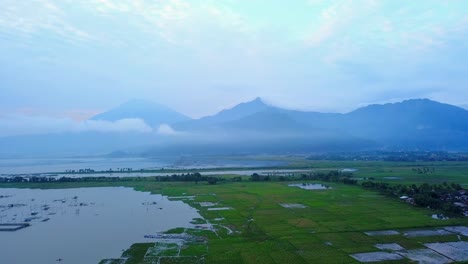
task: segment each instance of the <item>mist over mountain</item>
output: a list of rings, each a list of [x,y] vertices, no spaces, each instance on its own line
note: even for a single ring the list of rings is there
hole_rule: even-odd
[[[92,117],[91,120],[117,121],[123,119],[141,119],[145,121],[149,126],[153,127],[157,127],[162,124],[172,123],[190,120],[190,118],[167,107],[163,105],[157,104],[149,101],[138,99],[134,99],[136,100],[131,100],[117,107],[105,112],[99,114]]]
[[[166,154],[176,155],[217,154],[299,153],[374,150],[378,149],[395,150],[443,150],[464,151],[468,150],[468,111],[462,108],[425,99],[415,99],[394,103],[366,106],[344,114],[300,111],[284,109],[264,103],[262,99],[256,98],[220,112],[214,115],[197,119],[192,119],[166,107],[146,101],[131,101],[101,114],[94,116],[92,120],[116,121],[129,118],[142,120],[154,130],[135,132],[80,132],[8,137],[0,138],[0,155],[4,156],[12,153],[19,155],[26,153],[39,155],[43,153],[70,154],[102,154],[133,149],[132,153],[146,156]]]
[[[185,122],[178,122],[173,124],[175,129],[186,130],[199,130],[214,129],[219,128],[220,125],[226,123],[230,121],[236,121],[243,118],[253,114],[279,109],[275,107],[265,104],[261,98],[258,97],[252,101],[241,103],[229,109],[225,109],[214,115],[210,116],[203,117],[199,119],[190,120]]]
[[[232,108],[223,110],[216,114],[216,115],[204,117],[197,121],[204,122],[212,122],[210,123],[233,121],[257,113],[277,109],[276,107],[268,105],[259,97],[249,102],[240,103]]]
[[[209,134],[211,130],[223,134],[242,133],[245,139],[249,138],[248,133],[275,141],[281,141],[284,150],[291,151],[285,146],[292,146],[294,142],[300,142],[304,146],[320,142],[323,147],[319,150],[310,146],[309,151],[321,151],[329,146],[331,151],[336,149],[335,144],[339,142],[354,146],[356,150],[370,148],[378,148],[398,150],[402,149],[431,150],[450,150],[463,151],[468,149],[468,111],[462,108],[425,99],[413,99],[395,103],[369,105],[344,114],[334,113],[325,113],[289,110],[265,104],[259,97],[252,101],[242,103],[230,109],[224,110],[213,116],[174,124],[175,128],[186,132],[195,131]],[[258,138],[257,142],[263,140]]]

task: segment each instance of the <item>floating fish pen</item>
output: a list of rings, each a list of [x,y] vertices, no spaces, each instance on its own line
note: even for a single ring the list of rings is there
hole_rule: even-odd
[[[0,224],[0,231],[16,231],[30,226],[30,224],[26,223],[10,223],[8,224]]]

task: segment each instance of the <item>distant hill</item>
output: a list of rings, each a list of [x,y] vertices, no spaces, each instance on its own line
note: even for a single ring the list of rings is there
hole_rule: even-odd
[[[356,135],[374,139],[390,146],[398,146],[404,148],[431,149],[450,150],[460,150],[468,148],[468,111],[462,108],[425,99],[413,99],[399,103],[380,105],[373,105],[351,112],[348,119],[348,126],[350,126],[351,122],[355,124],[351,131]]]
[[[161,124],[170,124],[190,120],[190,118],[171,109],[165,106],[148,101],[144,100],[131,100],[115,108],[100,114],[93,116],[90,120],[95,120],[116,121],[121,119],[132,118],[137,118],[142,119],[149,125],[153,127],[157,127]]]
[[[468,111],[462,108],[425,99],[413,99],[401,102],[381,105],[372,105],[355,110],[347,115],[347,119],[362,128],[367,127],[364,131],[371,130],[388,131],[384,134],[396,134],[400,132],[411,133],[415,131],[435,131],[439,130],[464,131],[468,131]],[[355,131],[361,131],[357,126]]]
[[[140,118],[154,127],[162,123],[170,124],[175,133],[166,134],[153,132],[149,133],[90,133],[67,133],[52,135],[21,136],[0,138],[0,155],[7,156],[12,153],[19,155],[23,153],[31,154],[50,153],[54,150],[58,153],[94,153],[113,152],[113,156],[139,155],[167,155],[226,154],[309,153],[343,151],[394,150],[468,151],[468,111],[462,108],[425,99],[413,99],[397,103],[369,105],[344,114],[336,113],[325,113],[289,110],[269,105],[258,98],[249,102],[242,103],[211,116],[193,120],[166,107],[144,101],[131,101],[107,112],[97,115],[91,119],[113,121],[124,118]]]
[[[287,133],[305,136],[310,140],[317,138],[317,134],[328,134],[337,139],[337,135],[341,135],[341,139],[350,138],[371,141],[383,148],[406,149],[451,150],[461,150],[468,149],[468,111],[462,108],[425,99],[412,99],[397,103],[366,106],[345,114],[298,111],[283,109],[263,103],[262,99],[258,98],[250,102],[240,104],[230,109],[222,111],[213,116],[187,122],[178,128],[188,131],[206,131],[215,130],[219,133],[235,133],[235,131],[268,132],[269,136],[276,134],[283,136]]]
[[[219,123],[237,120],[239,119],[256,113],[263,112],[270,110],[277,109],[276,107],[265,104],[263,100],[259,97],[249,102],[241,103],[237,105],[232,108],[223,110],[216,114],[212,116],[203,117],[198,121],[204,122]]]
[[[247,116],[261,112],[278,109],[276,107],[265,104],[261,98],[257,97],[257,98],[251,101],[238,104],[232,108],[223,110],[216,114],[211,116],[202,117],[202,118],[185,122],[180,122],[173,125],[176,129],[189,131],[192,130],[200,130],[202,131],[215,128],[225,123],[238,120],[247,117]]]
[[[308,129],[308,125],[299,123],[296,120],[286,113],[274,110],[261,111],[249,115],[240,117],[239,119],[233,120],[227,122],[223,122],[219,125],[227,129],[231,129],[247,131],[254,131],[258,132],[260,131],[272,134],[282,132],[286,132],[303,131]]]

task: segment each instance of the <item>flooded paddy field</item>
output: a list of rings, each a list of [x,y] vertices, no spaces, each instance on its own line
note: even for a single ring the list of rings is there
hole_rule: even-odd
[[[292,187],[296,187],[307,190],[325,190],[331,188],[331,187],[325,185],[314,183],[298,183],[296,184],[289,184],[288,186]]]
[[[363,252],[349,255],[358,261],[363,263],[370,262],[380,262],[389,260],[406,259],[419,263],[430,263],[439,264],[456,262],[461,261],[468,261],[468,244],[466,235],[462,232],[468,228],[465,226],[449,226],[436,229],[407,230],[401,232],[404,237],[408,238],[408,241],[400,240],[400,238],[395,236],[391,238],[387,238],[387,241],[398,241],[408,247],[408,249],[397,243],[377,244],[373,245],[381,251]],[[441,241],[433,243],[423,243],[411,244],[407,242],[416,240],[422,237],[428,237],[432,241]],[[388,229],[381,231],[375,231],[371,233],[374,236],[388,236]],[[368,235],[371,232],[364,232]],[[399,232],[393,235],[400,234]]]
[[[440,261],[431,263],[443,263],[444,257],[428,248],[425,244],[468,241],[468,237],[462,235],[468,223],[466,218],[452,218],[444,221],[431,218],[431,210],[412,207],[395,199],[391,199],[360,188],[336,183],[329,183],[331,188],[325,191],[308,191],[290,187],[288,182],[253,182],[243,181],[238,183],[226,183],[218,185],[177,183],[162,183],[167,192],[198,209],[203,219],[195,221],[200,227],[210,223],[213,229],[205,229],[203,236],[207,238],[207,249],[200,244],[194,246],[203,257],[204,263],[347,263],[390,261],[398,263],[412,263],[418,260]],[[151,256],[165,255],[161,260],[169,261],[170,255],[194,257],[190,248],[179,247],[175,244],[165,246],[157,242],[145,249],[145,259],[142,263],[153,263],[155,259]],[[405,233],[424,230],[428,236],[407,236]],[[431,230],[445,230],[450,234],[444,235],[440,232]],[[230,210],[211,210],[214,208],[230,208]],[[185,263],[174,261],[169,263]],[[151,246],[157,249],[150,250]]]
[[[374,245],[379,251],[357,253],[349,255],[360,262],[380,262],[389,260],[406,259],[419,263],[432,263],[436,264],[449,263],[461,261],[468,261],[468,242],[464,241],[460,235],[464,236],[465,241],[467,236],[463,234],[462,230],[466,230],[467,226],[451,226],[440,229],[416,230],[403,231],[403,233],[407,238],[428,237],[433,237],[429,240],[438,241],[436,240],[443,241],[448,238],[443,236],[457,235],[457,239],[454,241],[453,236],[447,240],[454,242],[417,243],[416,249],[407,249],[397,243],[381,244]],[[409,247],[415,246],[404,241],[399,240],[401,244],[402,242]],[[386,236],[385,231],[381,231],[379,235]],[[377,230],[374,234],[379,234]],[[394,237],[394,241],[399,239]]]
[[[223,175],[215,185],[205,182],[158,182],[151,178],[133,179],[129,181],[52,183],[15,183],[3,185],[23,187],[33,186],[37,188],[83,186],[121,185],[134,187],[138,190],[163,194],[173,201],[182,202],[199,211],[199,216],[190,221],[188,226],[165,231],[143,232],[152,236],[144,238],[131,246],[121,246],[117,254],[103,256],[103,263],[122,263],[127,259],[127,263],[314,263],[360,263],[353,255],[361,256],[363,260],[375,258],[397,258],[394,263],[439,263],[454,262],[464,258],[465,245],[458,242],[467,242],[468,218],[449,215],[448,219],[436,219],[431,216],[442,212],[421,207],[415,207],[396,198],[391,198],[372,190],[368,190],[356,185],[299,179],[292,181],[267,181],[255,182],[246,177],[234,180],[235,175]],[[384,177],[402,177],[401,181],[387,180],[396,184],[416,181],[420,183],[427,179],[442,183],[441,175],[436,175],[443,167],[437,167],[433,175],[417,175],[412,169],[415,164],[380,165],[337,162],[333,169],[346,168],[356,168],[352,175],[362,178],[375,177],[375,181],[385,181]],[[306,186],[321,184],[331,187],[325,190],[304,190],[300,188],[304,182]],[[446,179],[461,179],[466,182],[461,171],[452,171]],[[322,170],[321,166],[333,163],[314,164],[309,170]],[[149,207],[153,201],[149,199],[141,202]],[[35,221],[33,225],[16,232],[27,231],[34,227]],[[54,218],[50,217],[46,223],[52,223]],[[216,173],[231,170],[218,169]],[[300,184],[291,188],[290,184]],[[452,254],[452,259],[444,254]],[[456,170],[451,167],[446,170]]]
[[[34,189],[0,189],[0,193],[4,198],[0,198],[0,224],[14,224],[19,225],[27,223],[27,227],[14,231],[0,231],[0,248],[9,249],[1,251],[0,258],[0,263],[55,263],[57,259],[62,263],[96,263],[105,258],[119,258],[123,250],[128,248],[134,243],[151,241],[145,235],[161,232],[180,227],[193,227],[192,219],[201,217],[197,211],[181,201],[172,201],[161,195],[151,195],[147,193],[135,191],[131,188],[117,187],[107,187],[105,188],[83,188],[44,190]]]

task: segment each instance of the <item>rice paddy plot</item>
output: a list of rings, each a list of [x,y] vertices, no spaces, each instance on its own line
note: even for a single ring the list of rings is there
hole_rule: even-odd
[[[423,244],[427,247],[455,261],[468,261],[468,242],[462,241],[458,242],[437,243],[433,243]]]
[[[468,236],[468,227],[464,226],[450,226],[448,227],[444,227],[445,230],[455,233],[465,236]]]
[[[394,251],[404,250],[405,249],[398,244],[396,243],[388,243],[386,244],[375,244],[374,246],[377,248],[381,250],[385,250]]]
[[[199,202],[199,205],[203,207],[210,207],[215,206],[219,203],[207,202]]]
[[[280,205],[285,208],[290,209],[303,209],[308,207],[302,204],[294,203],[281,203],[278,205]]]
[[[409,259],[418,263],[433,264],[443,264],[452,262],[452,260],[430,249],[415,249],[417,250],[413,250],[401,251],[397,253]]]
[[[351,257],[352,257],[358,261],[367,263],[368,262],[375,262],[384,261],[399,260],[404,258],[400,255],[395,253],[383,252],[370,252],[368,253],[364,253],[352,254]]]
[[[453,235],[453,233],[443,229],[437,229],[433,230],[413,230],[405,231],[404,234],[405,236],[410,237],[417,237],[432,236],[436,236]]]
[[[216,208],[209,208],[206,210],[211,211],[220,211],[231,210],[234,208],[230,207],[220,207]]]
[[[325,185],[314,183],[299,183],[297,184],[289,184],[288,186],[292,187],[296,187],[307,190],[324,190],[332,188],[330,187]]]
[[[401,233],[395,230],[381,230],[379,231],[370,231],[364,232],[366,235],[371,236],[387,236],[398,235]]]

